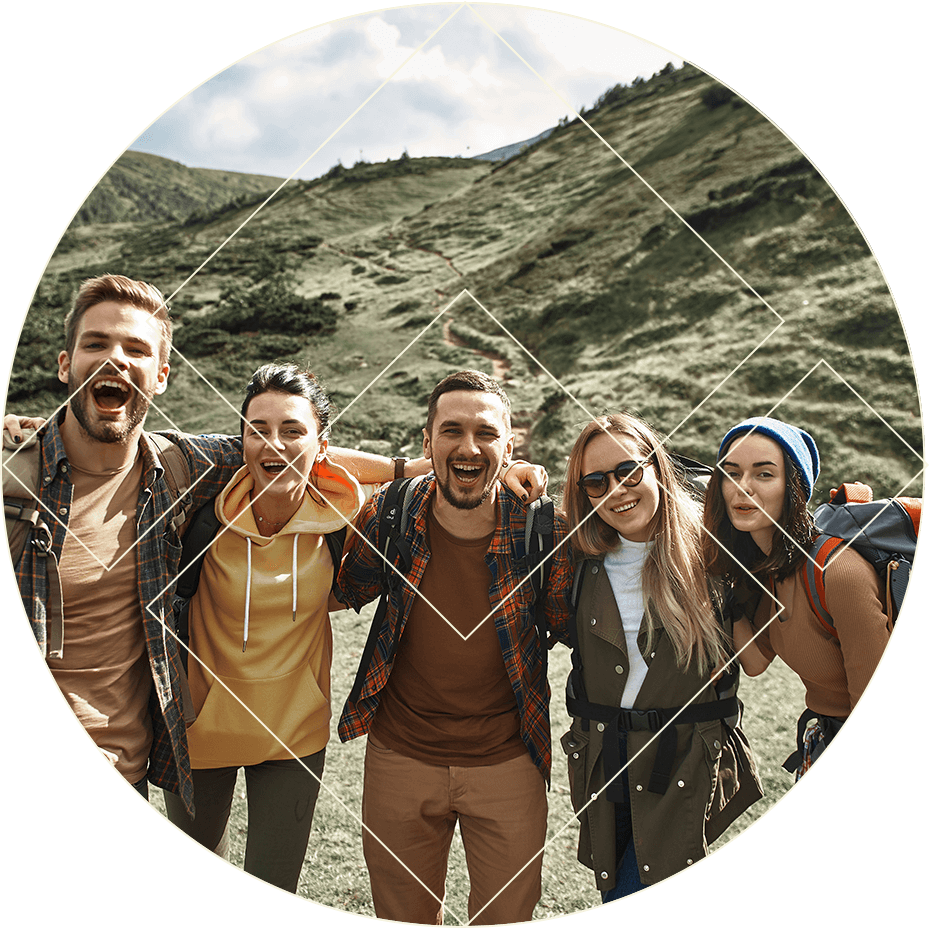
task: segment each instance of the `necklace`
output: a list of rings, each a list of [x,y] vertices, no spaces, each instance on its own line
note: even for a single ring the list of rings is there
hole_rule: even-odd
[[[291,520],[286,520],[282,522],[274,522],[269,520],[265,520],[262,516],[257,516],[257,521],[267,525],[274,526],[281,526],[286,524]]]

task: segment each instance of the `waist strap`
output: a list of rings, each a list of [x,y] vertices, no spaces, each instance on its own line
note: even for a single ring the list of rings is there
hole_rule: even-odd
[[[622,785],[617,775],[622,768],[620,749],[620,732],[641,731],[661,732],[658,739],[658,748],[648,787],[649,792],[664,794],[670,782],[672,767],[677,750],[677,725],[717,720],[738,715],[740,710],[738,698],[734,696],[684,707],[653,709],[629,709],[593,703],[573,696],[569,693],[566,700],[568,712],[573,716],[605,724],[603,747],[604,764],[607,784],[605,795],[608,802],[623,803]]]

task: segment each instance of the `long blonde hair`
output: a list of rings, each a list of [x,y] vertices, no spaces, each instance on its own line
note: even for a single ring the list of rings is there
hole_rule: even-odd
[[[599,558],[622,544],[622,537],[595,513],[590,499],[578,485],[582,472],[584,452],[593,438],[602,434],[615,434],[631,441],[644,459],[652,462],[659,487],[659,501],[652,547],[641,571],[648,647],[652,648],[657,628],[662,627],[671,640],[679,666],[686,670],[695,660],[699,673],[705,674],[725,656],[725,637],[717,617],[717,601],[708,584],[702,556],[700,506],[688,490],[665,449],[661,437],[648,423],[630,414],[618,413],[599,417],[587,424],[575,441],[567,466],[564,503],[573,547],[578,558]]]

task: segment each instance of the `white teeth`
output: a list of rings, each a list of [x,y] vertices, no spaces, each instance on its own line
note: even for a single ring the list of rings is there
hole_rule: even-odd
[[[611,512],[617,513],[621,513],[629,510],[634,507],[637,503],[637,501],[633,501],[631,502],[619,507],[613,508]]]
[[[106,387],[118,389],[124,392],[128,392],[128,386],[121,381],[111,380],[102,380],[95,383],[95,388]]]

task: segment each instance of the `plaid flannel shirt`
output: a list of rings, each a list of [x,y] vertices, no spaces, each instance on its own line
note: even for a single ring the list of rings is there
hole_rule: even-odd
[[[172,599],[181,550],[179,541],[167,527],[165,516],[175,503],[154,445],[144,432],[140,439],[143,467],[137,510],[137,576],[139,604],[154,685],[150,705],[153,728],[153,742],[149,758],[148,777],[153,784],[179,794],[190,811],[193,807],[193,788],[181,698],[180,677],[182,670],[176,639],[165,631],[163,620],[171,615]],[[186,456],[191,482],[192,512],[216,495],[241,465],[241,441],[220,436],[190,436],[175,432],[162,432],[177,443]],[[59,430],[65,412],[45,425],[41,439],[38,497],[45,510],[45,521],[52,532],[54,554],[59,560],[66,533],[72,495],[68,461]],[[48,596],[46,558],[37,555],[28,543],[15,569],[19,590],[35,636],[44,657],[48,654],[46,601]]]
[[[492,578],[489,592],[492,614],[520,718],[520,733],[533,761],[548,783],[551,769],[551,741],[549,711],[550,690],[541,664],[542,655],[534,618],[534,594],[516,554],[515,544],[524,538],[526,509],[507,488],[498,487],[497,528],[485,557]],[[339,737],[343,742],[367,734],[394,663],[396,648],[417,594],[413,588],[419,586],[431,555],[425,542],[429,502],[435,490],[434,476],[419,481],[412,489],[407,536],[412,552],[412,565],[406,579],[392,597],[357,703],[346,702],[338,727]],[[336,587],[337,597],[356,611],[379,596],[381,560],[377,548],[378,521],[386,489],[380,489],[362,510],[356,529],[351,532]],[[568,557],[564,521],[556,516],[554,538],[556,548],[548,563],[545,612],[548,631],[554,640],[567,644],[572,572]]]

